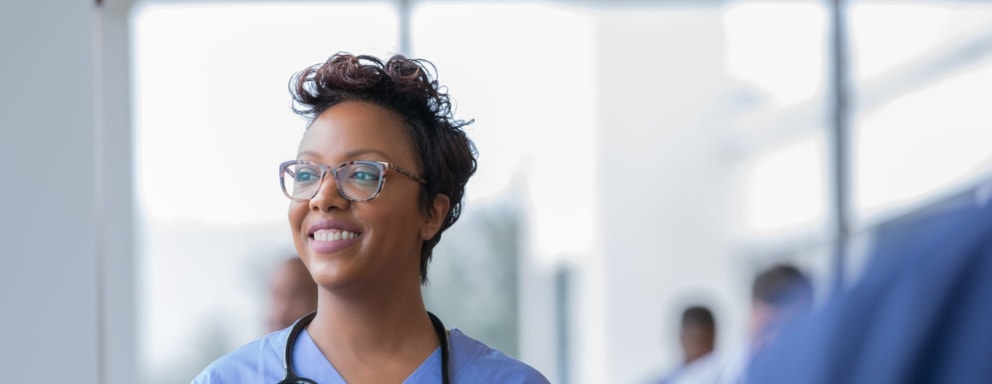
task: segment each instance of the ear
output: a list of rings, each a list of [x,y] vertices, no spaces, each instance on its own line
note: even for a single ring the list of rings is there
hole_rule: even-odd
[[[425,221],[420,233],[422,240],[428,240],[434,237],[439,231],[450,208],[450,200],[448,196],[444,194],[437,194],[434,198],[430,210],[429,215],[425,217]]]

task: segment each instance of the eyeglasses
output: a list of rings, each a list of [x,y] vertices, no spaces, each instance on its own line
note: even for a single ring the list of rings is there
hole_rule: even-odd
[[[387,162],[363,160],[350,161],[333,166],[302,160],[292,160],[280,164],[280,181],[283,192],[289,198],[296,201],[306,201],[312,199],[317,193],[326,175],[330,172],[333,176],[340,196],[350,201],[357,202],[369,201],[377,197],[380,192],[385,181],[386,170],[391,170],[404,175],[422,184],[427,184],[426,180],[415,175],[411,172]]]

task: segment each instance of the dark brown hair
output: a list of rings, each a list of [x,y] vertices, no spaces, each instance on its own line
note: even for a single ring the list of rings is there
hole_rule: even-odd
[[[780,264],[766,270],[756,277],[752,286],[752,300],[770,305],[779,308],[805,308],[812,304],[813,296],[813,289],[810,281],[797,267],[786,264]]]
[[[694,327],[702,328],[715,333],[716,326],[714,317],[711,311],[706,307],[697,305],[689,307],[683,311],[681,322],[683,329]]]
[[[433,201],[438,194],[445,194],[450,200],[450,208],[437,234],[422,244],[420,263],[420,282],[427,281],[427,266],[434,248],[444,231],[457,221],[460,216],[465,185],[477,167],[475,146],[461,128],[472,121],[455,120],[446,87],[440,86],[436,78],[436,68],[429,61],[396,55],[384,63],[376,57],[339,52],[333,55],[324,63],[311,66],[293,75],[290,81],[290,89],[293,99],[293,111],[309,119],[309,124],[329,108],[346,101],[360,101],[374,103],[398,113],[403,118],[423,170],[421,176],[428,181],[420,189],[419,202],[424,212],[430,215]]]

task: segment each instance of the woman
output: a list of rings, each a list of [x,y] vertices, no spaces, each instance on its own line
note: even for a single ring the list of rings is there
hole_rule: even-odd
[[[339,53],[294,75],[291,84],[295,111],[308,118],[309,124],[300,144],[297,159],[280,165],[283,192],[290,198],[289,221],[296,249],[318,287],[318,310],[288,327],[238,349],[210,365],[192,382],[197,383],[473,383],[547,383],[546,379],[534,369],[455,330],[447,331],[436,317],[426,311],[421,293],[432,251],[442,233],[459,218],[464,186],[476,169],[475,148],[460,128],[467,123],[453,118],[447,94],[432,77],[422,61],[395,56],[385,63],[373,57]]]

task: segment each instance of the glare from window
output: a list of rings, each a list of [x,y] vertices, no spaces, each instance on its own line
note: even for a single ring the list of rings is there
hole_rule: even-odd
[[[852,55],[851,65],[854,78],[859,81],[869,79],[897,68],[907,62],[938,49],[958,36],[967,34],[976,30],[987,29],[992,17],[988,5],[959,2],[955,4],[946,4],[909,3],[897,4],[887,2],[875,4],[869,3],[853,4],[850,8],[849,32]]]
[[[294,157],[305,123],[289,109],[288,77],[308,64],[320,63],[337,50],[386,56],[396,53],[398,34],[396,10],[387,3],[366,3],[322,5],[318,3],[280,4],[181,4],[144,6],[134,14],[134,42],[137,198],[144,216],[167,221],[192,220],[223,225],[233,225],[282,220],[286,209],[277,182],[277,164]],[[257,174],[260,169],[270,170],[267,174]]]
[[[594,223],[592,205],[596,173],[594,152],[595,104],[595,23],[592,17],[578,10],[554,5],[526,3],[488,3],[472,4],[435,2],[417,6],[413,18],[413,49],[416,55],[428,57],[443,70],[442,79],[457,97],[459,116],[477,119],[467,130],[476,141],[480,155],[478,174],[470,180],[467,198],[469,204],[507,193],[508,188],[526,184],[533,200],[541,202],[541,209],[532,212],[532,223],[541,260],[552,263],[559,257],[586,253],[592,246]]]
[[[827,175],[824,134],[810,134],[809,136],[770,150],[745,163],[742,170],[744,177],[742,196],[739,206],[743,208],[742,216],[743,222],[742,234],[753,239],[767,239],[809,230],[826,221],[827,193]]]
[[[992,141],[992,121],[988,109],[988,100],[992,100],[992,90],[987,85],[992,84],[992,60],[987,60],[983,66],[968,70],[920,90],[898,98],[876,112],[864,115],[859,125],[855,158],[857,166],[855,204],[863,217],[903,210],[956,190],[979,178],[986,177],[992,167],[992,153],[989,146]]]
[[[203,4],[183,3],[138,5],[131,19],[134,87],[135,186],[137,203],[139,335],[141,374],[147,384],[187,382],[212,360],[264,333],[265,285],[274,262],[294,254],[285,222],[288,200],[282,196],[277,179],[278,163],[294,158],[306,122],[291,112],[288,85],[290,76],[307,65],[324,62],[332,52],[347,51],[387,57],[398,50],[398,16],[392,2],[338,3],[247,3]]]
[[[950,2],[946,3],[896,3],[858,4],[851,7],[852,67],[855,78],[854,96],[856,116],[853,121],[852,167],[854,180],[852,202],[857,220],[867,224],[906,212],[971,186],[978,180],[988,178],[992,167],[992,153],[988,150],[992,137],[992,121],[987,106],[992,97],[992,49],[992,6],[979,2]]]
[[[826,61],[825,48],[826,10],[820,1],[751,1],[737,3],[727,7],[724,13],[726,68],[728,74],[756,86],[767,94],[777,107],[811,99],[823,90]]]

